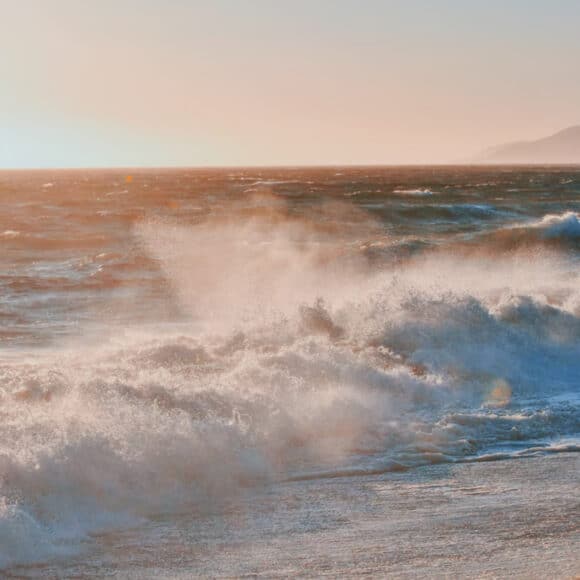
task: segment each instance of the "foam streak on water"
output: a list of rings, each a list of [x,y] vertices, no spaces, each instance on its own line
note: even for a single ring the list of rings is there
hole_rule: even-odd
[[[249,491],[285,482],[406,471],[426,464],[480,462],[579,450],[580,304],[579,240],[580,174],[569,170],[363,169],[139,172],[128,179],[121,172],[0,173],[0,203],[9,210],[0,215],[0,436],[0,568],[70,556],[91,549],[92,536],[100,531],[142,526],[154,517],[188,514],[193,517],[220,510]]]

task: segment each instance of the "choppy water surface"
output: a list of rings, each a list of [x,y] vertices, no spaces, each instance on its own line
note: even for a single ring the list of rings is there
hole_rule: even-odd
[[[542,168],[327,168],[323,169],[0,172],[0,566],[7,567],[90,552],[93,533],[142,527],[156,518],[201,517],[229,509],[230,502],[250,492],[292,482],[412,470],[426,464],[486,461],[579,450],[580,322],[580,169]]]

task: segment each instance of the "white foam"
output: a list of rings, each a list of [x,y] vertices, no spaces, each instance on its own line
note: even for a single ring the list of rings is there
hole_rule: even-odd
[[[417,196],[429,196],[434,195],[434,192],[429,189],[424,188],[412,189],[399,188],[392,191],[397,194]]]
[[[539,220],[530,223],[518,224],[512,227],[519,229],[528,229],[540,231],[543,237],[547,239],[553,239],[557,238],[575,240],[580,238],[580,214],[572,211],[567,211],[560,214],[547,214]]]
[[[20,236],[21,232],[14,230],[6,230],[0,234],[1,237],[10,238],[15,238]]]
[[[141,242],[159,262],[185,314],[179,327],[156,325],[131,331],[125,328],[101,343],[80,340],[59,351],[3,359],[0,363],[0,497],[0,566],[36,561],[80,550],[94,532],[112,527],[126,527],[157,514],[192,512],[217,509],[250,486],[307,474],[364,473],[475,457],[505,441],[523,442],[575,434],[578,406],[565,394],[574,390],[580,370],[578,303],[580,275],[570,262],[548,256],[463,259],[452,254],[430,254],[383,272],[368,266],[360,242],[377,224],[362,219],[337,230],[281,216],[214,221],[188,228],[147,222],[137,229]],[[366,465],[363,458],[378,453],[383,463]]]
[[[557,238],[580,239],[580,214],[570,211],[557,215],[547,215],[535,225],[544,230],[544,236],[548,238]]]

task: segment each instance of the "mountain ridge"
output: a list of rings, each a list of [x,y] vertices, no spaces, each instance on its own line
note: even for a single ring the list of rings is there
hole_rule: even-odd
[[[496,163],[500,164],[507,163],[538,164],[580,164],[580,123],[566,128],[546,137],[528,141],[518,141],[494,146],[483,151],[474,159],[478,163]]]

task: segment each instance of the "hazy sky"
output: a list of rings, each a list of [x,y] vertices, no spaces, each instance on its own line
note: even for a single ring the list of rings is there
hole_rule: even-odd
[[[166,165],[235,165],[444,162],[462,159],[487,146],[516,139],[540,137],[580,121],[580,0],[4,0],[0,0],[0,167],[45,167]]]

